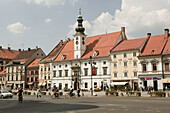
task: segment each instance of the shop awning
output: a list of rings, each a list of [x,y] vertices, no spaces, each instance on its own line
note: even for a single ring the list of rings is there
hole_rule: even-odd
[[[7,83],[7,86],[12,86],[14,84],[12,83]]]
[[[162,79],[162,83],[170,83],[170,78],[165,78],[167,79]]]
[[[33,83],[34,82],[30,82],[29,84],[28,82],[28,85],[32,85]]]
[[[113,83],[109,83],[112,85],[125,85],[129,82],[111,82]]]

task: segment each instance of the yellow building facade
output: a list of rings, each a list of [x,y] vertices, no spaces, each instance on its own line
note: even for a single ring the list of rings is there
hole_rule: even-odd
[[[137,57],[140,53],[146,42],[146,39],[148,38],[140,38],[142,39],[125,40],[123,41],[114,48],[111,51],[110,55],[111,61],[111,85],[113,86],[117,86],[121,85],[126,86],[124,85],[128,86],[129,89],[136,90],[138,89],[138,78],[139,62],[138,57]]]
[[[137,57],[140,53],[139,50],[131,50],[133,51],[129,51],[113,52],[111,55],[111,81],[116,83],[115,84],[115,86],[117,82],[121,82],[123,83],[119,85],[124,85],[122,84],[126,85],[126,83],[130,83],[128,84],[130,85],[132,89],[137,89],[138,77],[138,66],[139,62]]]

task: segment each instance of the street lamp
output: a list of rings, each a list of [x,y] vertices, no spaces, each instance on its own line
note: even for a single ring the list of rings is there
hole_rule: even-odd
[[[90,56],[90,60],[91,70],[91,96],[93,96],[93,87],[92,74],[92,56]]]

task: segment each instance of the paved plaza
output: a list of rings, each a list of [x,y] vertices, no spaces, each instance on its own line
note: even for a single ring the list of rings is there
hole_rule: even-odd
[[[109,96],[97,97],[87,97],[73,98],[69,98],[51,99],[50,96],[43,96],[42,98],[38,99],[34,96],[24,96],[24,102],[22,103],[18,103],[17,98],[15,95],[14,98],[10,99],[0,99],[0,113],[55,113],[59,112],[70,113],[169,113],[170,111],[170,100],[169,98],[165,98],[151,97],[153,98],[147,97],[113,97]]]

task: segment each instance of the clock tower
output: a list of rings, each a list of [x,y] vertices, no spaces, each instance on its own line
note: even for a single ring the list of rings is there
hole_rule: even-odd
[[[75,28],[76,32],[74,36],[73,34],[74,38],[74,59],[78,59],[81,58],[84,53],[85,53],[86,49],[86,37],[85,32],[84,34],[85,29],[82,24],[83,20],[83,17],[81,15],[81,9],[79,9],[79,15],[77,20],[78,22],[78,26]]]

